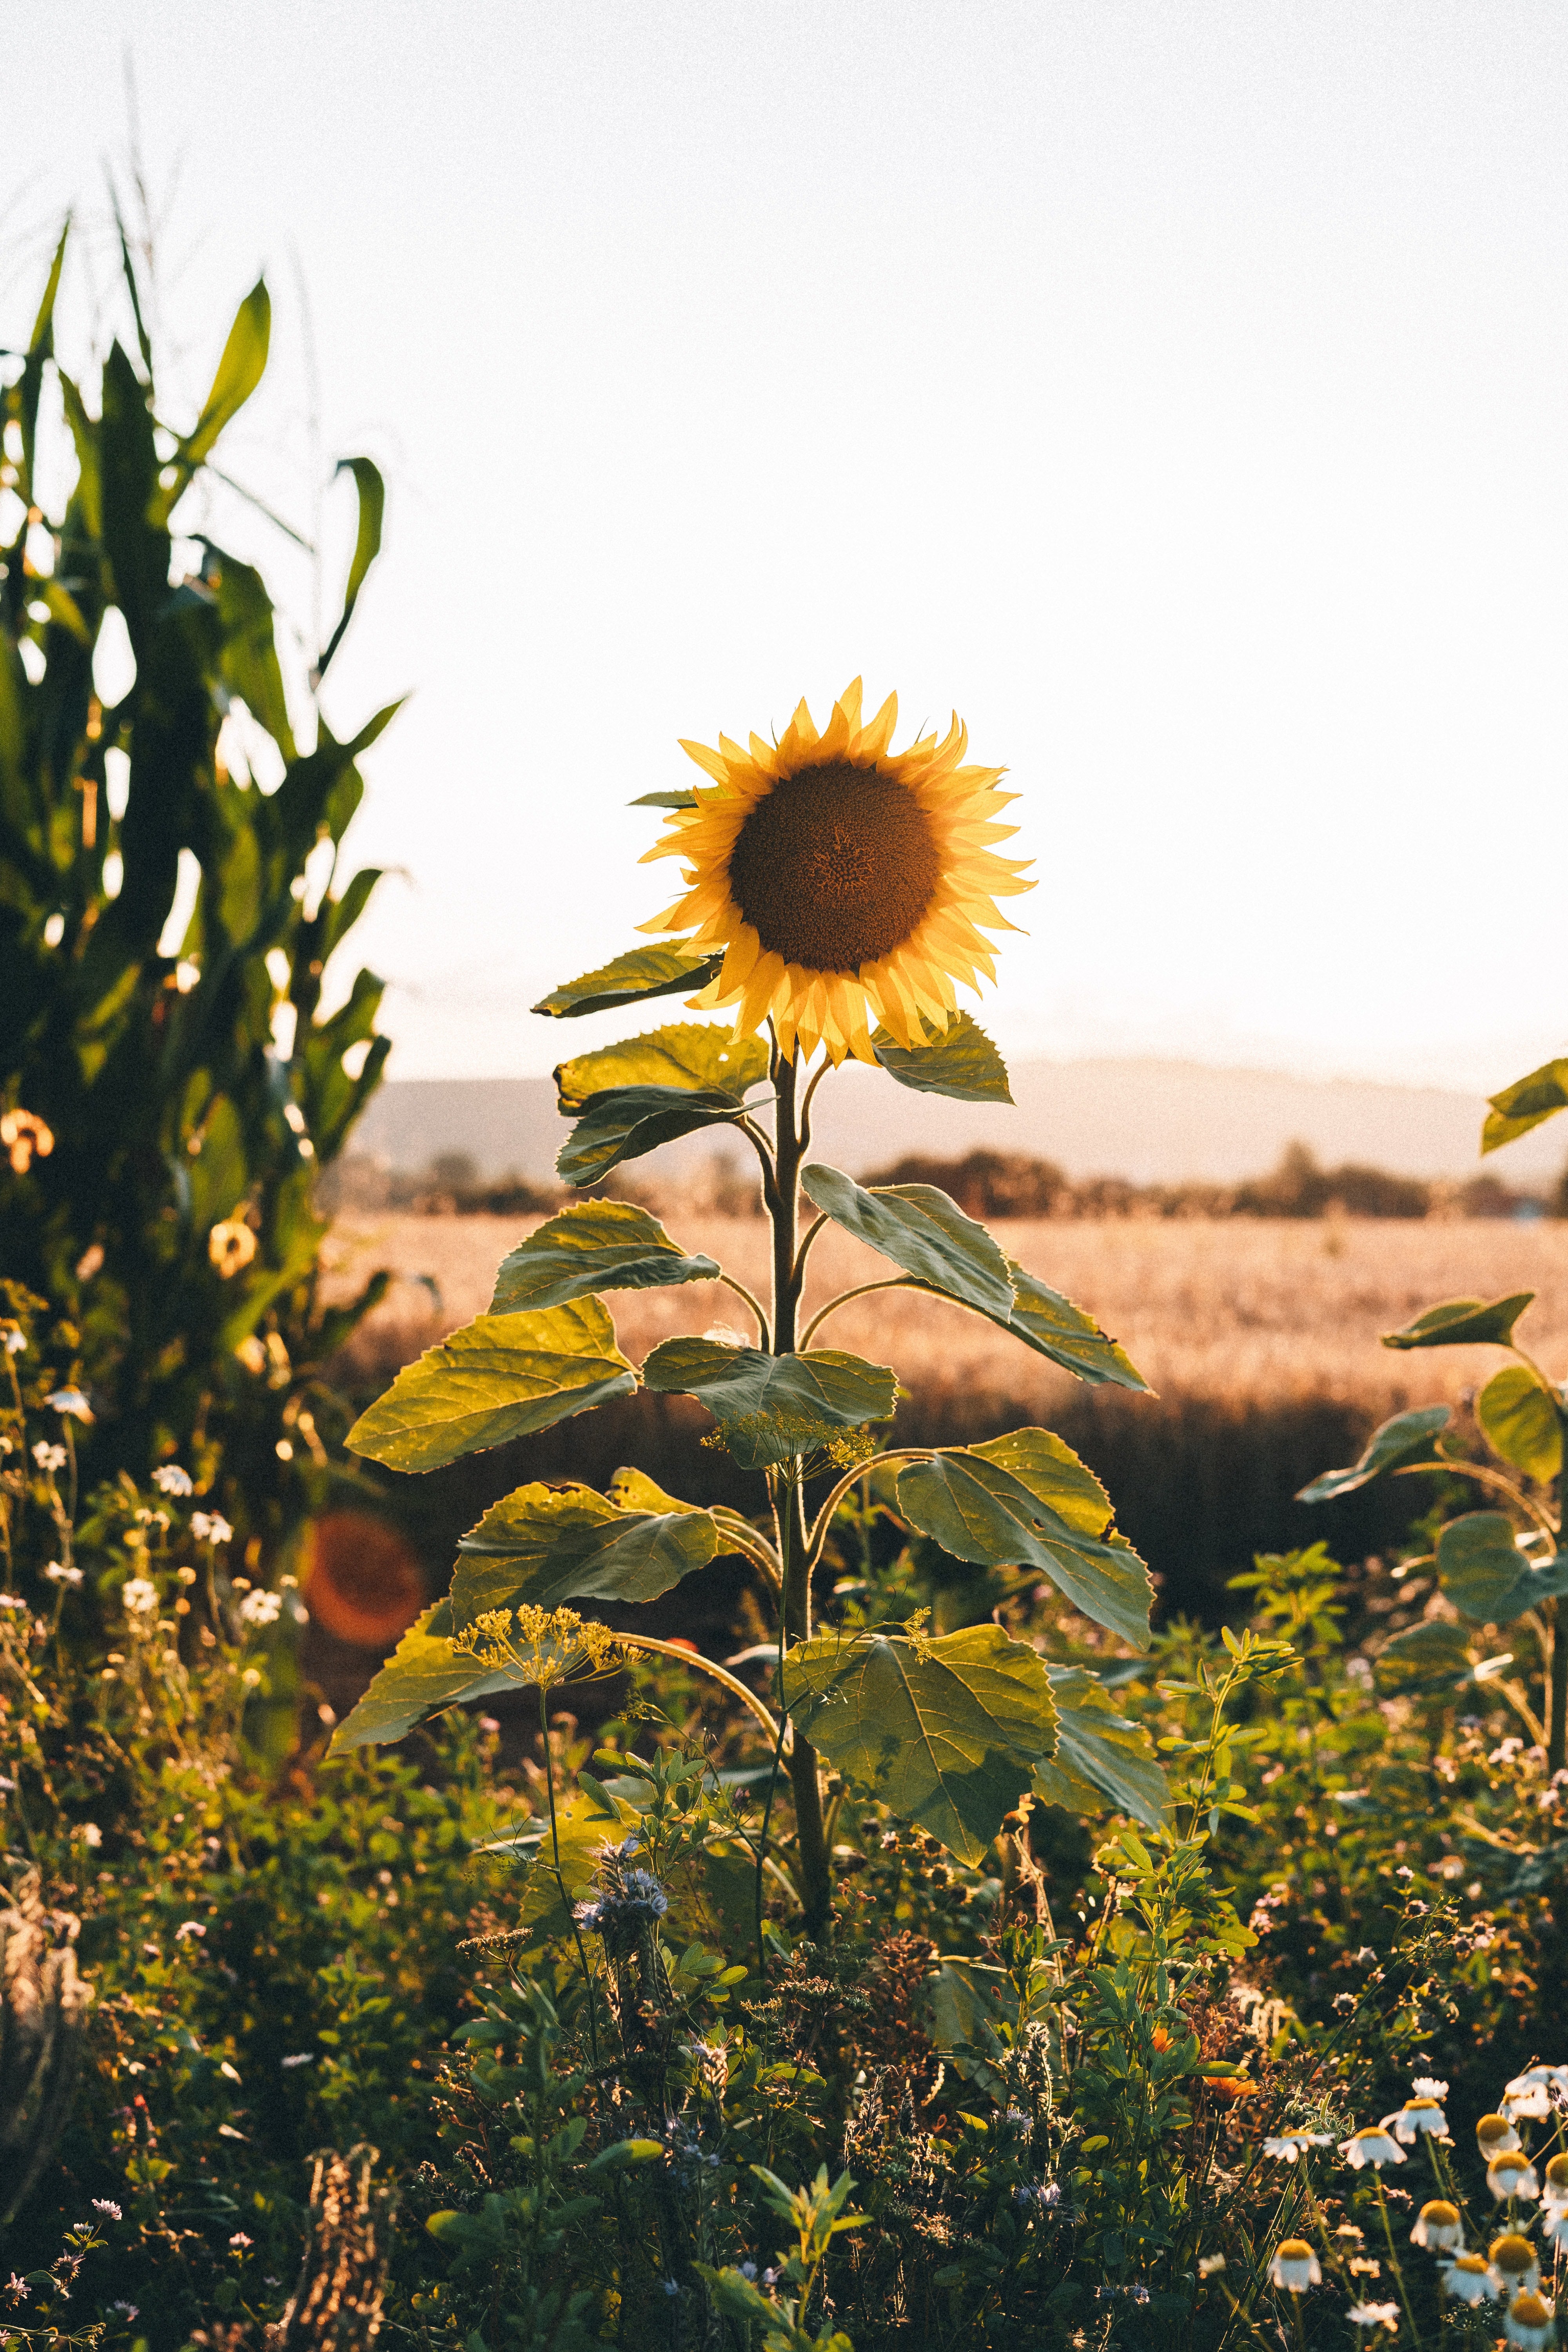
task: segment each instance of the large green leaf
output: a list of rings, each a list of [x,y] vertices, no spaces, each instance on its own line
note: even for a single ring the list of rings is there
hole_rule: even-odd
[[[1033,1649],[989,1623],[918,1643],[892,1634],[821,1635],[789,1651],[784,1664],[784,1699],[793,1723],[836,1768],[971,1864],[978,1862],[1039,1763],[1052,1755],[1056,1739],[1056,1712],[1044,1664]]]
[[[574,1203],[541,1225],[500,1263],[489,1311],[493,1315],[549,1308],[601,1289],[641,1289],[717,1278],[722,1270],[713,1258],[682,1254],[656,1218],[629,1202],[605,1200]]]
[[[1480,1149],[1483,1156],[1524,1134],[1568,1106],[1568,1058],[1556,1058],[1489,1098],[1491,1106],[1483,1126]]]
[[[444,1601],[426,1611],[404,1636],[392,1658],[384,1665],[354,1708],[332,1735],[331,1752],[374,1743],[395,1743],[416,1724],[453,1705],[473,1701],[503,1690],[525,1686],[522,1674],[509,1666],[498,1668],[485,1664],[453,1640],[450,1603]]]
[[[695,1394],[715,1417],[725,1446],[742,1467],[763,1467],[816,1449],[841,1430],[890,1419],[898,1387],[893,1370],[837,1351],[814,1351],[779,1356],[705,1339],[684,1337],[663,1341],[647,1358],[641,1375],[648,1390]]]
[[[1477,1418],[1489,1443],[1500,1456],[1532,1478],[1544,1483],[1558,1477],[1563,1463],[1563,1426],[1556,1400],[1532,1367],[1517,1361],[1504,1366],[1488,1381],[1476,1402]]]
[[[562,985],[531,1008],[535,1013],[559,1017],[574,1017],[685,992],[700,990],[720,971],[722,957],[697,955],[684,946],[660,946],[630,950],[605,965]]]
[[[696,1510],[659,1513],[625,1510],[584,1486],[553,1488],[530,1483],[494,1505],[459,1543],[458,1566],[451,1594],[454,1624],[459,1632],[484,1611],[526,1603],[552,1609],[572,1597],[644,1601],[657,1598],[711,1559],[721,1547],[718,1530],[708,1512]]]
[[[1015,1302],[1009,1318],[993,1318],[1030,1348],[1089,1384],[1112,1384],[1146,1394],[1152,1391],[1119,1344],[1103,1333],[1087,1312],[1033,1276],[1016,1262],[1009,1261],[1009,1272],[1015,1286]]]
[[[1422,1620],[1392,1637],[1374,1661],[1379,1682],[1386,1687],[1415,1685],[1448,1686],[1471,1673],[1473,1664],[1465,1634],[1459,1626],[1441,1619]]]
[[[1308,1504],[1316,1504],[1354,1491],[1390,1469],[1430,1451],[1437,1436],[1450,1420],[1450,1409],[1444,1404],[1411,1410],[1394,1416],[1375,1430],[1355,1465],[1326,1472],[1297,1493],[1296,1500]]]
[[[729,1092],[662,1087],[615,1088],[590,1097],[557,1160],[557,1171],[563,1181],[582,1188],[597,1182],[623,1160],[638,1158],[679,1137],[742,1116],[743,1106]]]
[[[613,1321],[599,1301],[590,1298],[540,1312],[482,1316],[401,1370],[388,1391],[363,1414],[345,1441],[351,1449],[400,1471],[426,1470],[549,1426],[636,1388],[636,1372],[616,1346]]]
[[[1398,1331],[1383,1335],[1382,1345],[1400,1350],[1463,1344],[1510,1344],[1514,1325],[1536,1295],[1531,1292],[1509,1295],[1491,1301],[1469,1297],[1453,1298],[1431,1307]]]
[[[1042,1431],[1020,1431],[981,1446],[942,1452],[901,1470],[897,1483],[900,1513],[955,1558],[997,1567],[1009,1565],[1038,1570],[1055,1582],[1077,1609],[1140,1649],[1147,1649],[1152,1588],[1140,1557],[1121,1537],[1101,1535],[1109,1512],[1093,1528],[1083,1523],[1091,1514],[1087,1496],[1055,1450],[1061,1443]]]
[[[816,1163],[802,1170],[801,1185],[808,1199],[843,1228],[867,1243],[919,1280],[999,1320],[1011,1319],[1015,1290],[1005,1255],[985,1228],[964,1214],[944,1192],[923,1184],[863,1188],[834,1168]]]
[[[1436,1559],[1441,1589],[1465,1616],[1479,1623],[1509,1624],[1531,1605],[1532,1570],[1516,1544],[1512,1524],[1503,1513],[1487,1511],[1468,1514],[1444,1526],[1437,1540]]]
[[[1094,1673],[1081,1666],[1047,1666],[1058,1719],[1057,1754],[1035,1768],[1034,1788],[1042,1800],[1084,1812],[1100,1811],[1107,1796],[1117,1808],[1152,1828],[1158,1825],[1170,1793],[1147,1732],[1139,1724],[1119,1714],[1110,1695]]]
[[[966,1101],[1012,1103],[1007,1071],[993,1042],[966,1012],[954,1013],[943,1035],[916,1048],[902,1047],[887,1030],[879,1027],[870,1043],[878,1062],[892,1076],[907,1087]]]
[[[718,1023],[692,1022],[670,1025],[563,1062],[554,1071],[562,1115],[574,1116],[594,1097],[612,1089],[650,1087],[722,1092],[738,1099],[767,1076],[768,1048],[754,1034],[737,1037],[730,1026]]]

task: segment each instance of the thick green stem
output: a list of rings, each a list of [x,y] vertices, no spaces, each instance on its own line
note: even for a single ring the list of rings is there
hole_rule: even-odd
[[[780,1356],[795,1350],[798,1301],[804,1275],[796,1264],[797,1179],[804,1150],[795,1114],[796,1063],[780,1058],[775,1073],[775,1199],[769,1204],[773,1231],[773,1349]],[[799,1877],[808,1936],[820,1942],[830,1933],[832,1885],[817,1760],[814,1747],[796,1734],[788,1759],[799,1848]],[[782,1547],[784,1628],[787,1643],[807,1640],[811,1633],[811,1550],[805,1524],[804,1501],[798,1484],[791,1484],[779,1498]]]

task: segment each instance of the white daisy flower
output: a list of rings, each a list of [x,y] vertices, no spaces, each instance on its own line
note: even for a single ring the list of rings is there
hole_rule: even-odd
[[[1449,2088],[1448,2082],[1424,2076],[1414,2078],[1412,2087],[1416,2095],[1433,2098],[1440,2102],[1446,2100]]]
[[[166,1464],[154,1470],[152,1475],[152,1482],[162,1492],[172,1496],[187,1497],[194,1493],[194,1484],[188,1473],[178,1465]]]
[[[1446,2293],[1473,2306],[1500,2292],[1499,2284],[1486,2257],[1479,2253],[1464,2253],[1444,2265],[1440,2273],[1440,2284]]]
[[[1405,2162],[1406,2158],[1404,2150],[1384,2124],[1363,2127],[1339,2145],[1340,2153],[1352,2168],[1362,2168],[1369,2164],[1379,2169],[1387,2164]]]
[[[1559,2066],[1538,2065],[1529,2069],[1509,2083],[1500,2102],[1500,2112],[1511,2122],[1521,2119],[1548,2120],[1553,2112],[1552,2089],[1568,2090],[1568,2070]]]
[[[1395,2137],[1405,2146],[1414,2145],[1420,2135],[1425,2134],[1447,2138],[1447,2124],[1444,2109],[1436,2099],[1429,2095],[1413,2095],[1396,2114],[1384,2119],[1385,2125],[1391,2125]]]
[[[1292,2238],[1281,2242],[1271,2261],[1269,2271],[1270,2280],[1276,2289],[1298,2295],[1321,2282],[1321,2265],[1310,2243],[1301,2239]]]
[[[1464,2237],[1462,2221],[1458,2208],[1448,2200],[1438,2199],[1425,2203],[1410,2233],[1411,2242],[1435,2252],[1462,2250]]]
[[[1500,2201],[1513,2199],[1536,2198],[1539,2193],[1539,2182],[1534,2168],[1521,2151],[1509,2151],[1493,2158],[1488,2167],[1488,2185],[1494,2198]]]
[[[158,1593],[155,1586],[146,1578],[136,1578],[128,1581],[121,1589],[121,1602],[128,1614],[143,1615],[153,1612],[158,1604]]]
[[[1397,2302],[1376,2304],[1362,2302],[1351,2305],[1345,2315],[1352,2325],[1362,2328],[1383,2327],[1394,2328],[1397,2326],[1400,2309]]]
[[[61,1415],[77,1419],[89,1426],[95,1418],[86,1397],[79,1389],[70,1387],[58,1390],[46,1397],[46,1404]]]
[[[1509,2343],[1522,2348],[1522,2352],[1547,2352],[1556,2342],[1554,2304],[1532,2290],[1519,2294],[1510,2305],[1505,2318],[1504,2334]]]
[[[1487,2161],[1502,2153],[1520,2150],[1522,2144],[1511,2122],[1502,2116],[1495,2113],[1482,2116],[1476,2127],[1477,2143],[1480,2153]]]
[[[248,1592],[241,1602],[238,1614],[244,1622],[258,1627],[271,1624],[279,1618],[281,1609],[281,1596],[275,1592],[257,1590]]]
[[[1531,2240],[1519,2231],[1508,2231],[1494,2240],[1489,2251],[1489,2262],[1505,2294],[1510,2296],[1519,2293],[1536,2289],[1540,2283],[1540,2271],[1535,2249]]]

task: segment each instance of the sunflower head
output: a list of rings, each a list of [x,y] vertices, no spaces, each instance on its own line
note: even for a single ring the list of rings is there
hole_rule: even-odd
[[[804,701],[776,744],[752,734],[748,750],[721,735],[719,748],[682,743],[710,781],[696,791],[693,805],[675,812],[649,857],[674,856],[685,861],[686,894],[646,930],[692,933],[691,947],[724,956],[721,971],[696,1003],[704,1008],[738,1004],[737,1027],[755,1030],[770,1018],[785,1057],[823,1045],[836,1063],[850,1054],[870,1062],[873,1016],[906,1048],[944,1030],[956,1004],[955,985],[995,977],[988,930],[1010,929],[994,899],[1032,887],[1018,863],[995,856],[993,846],[1016,830],[992,821],[1013,796],[995,789],[1004,770],[964,765],[967,733],[955,715],[945,739],[931,733],[895,755],[896,695],[863,725],[858,678],[837,702],[826,730],[818,731]]]

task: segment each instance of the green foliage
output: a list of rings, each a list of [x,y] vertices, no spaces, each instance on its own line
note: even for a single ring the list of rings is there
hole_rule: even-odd
[[[493,1315],[548,1309],[600,1289],[640,1289],[715,1278],[721,1269],[706,1255],[682,1254],[655,1218],[629,1202],[605,1200],[575,1203],[543,1223],[500,1263],[489,1312]]]
[[[918,1046],[902,1047],[884,1030],[879,1029],[871,1041],[876,1060],[888,1074],[908,1087],[960,1100],[1012,1103],[1007,1072],[993,1042],[966,1012],[954,1013],[940,1038]]]
[[[357,1421],[347,1440],[354,1450],[402,1472],[428,1469],[552,1424],[637,1387],[636,1372],[616,1346],[613,1321],[597,1298],[589,1297],[542,1311],[484,1316],[430,1349],[397,1375],[393,1387]]]
[[[483,1610],[530,1603],[551,1609],[570,1597],[639,1601],[655,1599],[712,1559],[722,1547],[712,1515],[685,1507],[667,1511],[628,1510],[581,1486],[552,1489],[536,1485],[521,1487],[495,1506],[462,1540],[451,1597],[454,1625],[461,1629]]]
[[[831,1444],[840,1432],[891,1419],[897,1384],[892,1370],[843,1352],[826,1350],[780,1355],[704,1338],[664,1340],[652,1351],[643,1369],[643,1380],[650,1391],[694,1394],[713,1415],[726,1448],[746,1468],[770,1467]]]
[[[182,435],[161,412],[146,335],[135,358],[116,341],[103,363],[98,415],[56,354],[53,309],[68,249],[63,237],[20,371],[0,395],[16,530],[0,559],[0,1112],[42,1122],[31,1150],[0,1153],[0,1210],[9,1272],[74,1315],[99,1418],[84,1443],[94,1474],[135,1473],[195,1443],[198,1465],[227,1446],[226,1507],[240,1527],[276,1540],[302,1507],[343,1420],[318,1370],[384,1285],[329,1313],[316,1297],[315,1177],[336,1157],[380,1076],[388,1044],[374,1033],[381,982],[361,971],[339,1011],[321,1013],[326,968],[363,909],[377,875],[342,875],[340,846],[363,791],[357,761],[393,716],[389,708],[341,742],[311,703],[308,748],[296,738],[262,574],[207,537],[190,549],[186,497],[260,380],[267,362],[270,304],[261,284],[241,304],[197,421]],[[382,487],[374,465],[353,459],[361,529],[340,635],[380,543]],[[116,703],[101,702],[93,674],[121,632],[135,672]],[[183,863],[200,877],[185,933],[163,948]],[[45,383],[58,387],[71,452],[53,446]],[[61,476],[72,481],[60,511],[39,512]],[[126,253],[126,291],[139,322],[140,293]]]
[[[682,947],[658,946],[633,950],[553,992],[532,1008],[535,1013],[558,1017],[574,1017],[700,988],[718,974],[721,957],[696,958]]]
[[[802,1188],[808,1199],[839,1225],[882,1253],[921,1285],[995,1318],[1010,1319],[1014,1303],[1014,1286],[1005,1254],[985,1229],[963,1214],[946,1195],[928,1185],[901,1186],[868,1191],[832,1168],[818,1164],[802,1170]]]

